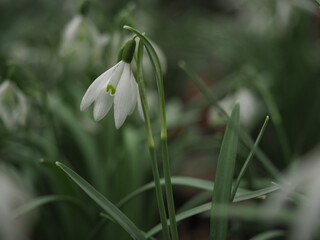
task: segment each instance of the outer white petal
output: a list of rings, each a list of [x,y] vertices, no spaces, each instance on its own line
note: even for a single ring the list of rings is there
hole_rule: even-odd
[[[89,106],[91,105],[93,101],[97,98],[97,96],[100,92],[101,89],[111,77],[117,65],[114,66],[99,76],[89,87],[84,95],[80,105],[80,110],[83,111]]]
[[[114,75],[113,73],[111,77],[109,80],[107,85],[112,85],[116,90],[117,88],[117,86],[123,73],[124,68],[125,64],[123,61],[120,61],[117,65],[117,66],[114,71]]]
[[[117,130],[121,127],[130,111],[132,109],[132,105],[136,105],[136,101],[132,101],[134,96],[133,95],[130,73],[130,65],[126,63],[124,67],[123,73],[121,77],[120,81],[117,87],[117,89],[114,100],[114,111],[115,123]]]
[[[106,115],[109,111],[113,103],[114,97],[112,96],[103,89],[102,89],[99,94],[94,104],[94,110],[93,112],[94,118],[97,122],[98,121],[105,117]]]
[[[129,109],[129,114],[130,116],[133,112],[135,108],[137,100],[138,100],[139,94],[138,84],[137,83],[132,72],[130,70],[130,80],[132,92],[132,100],[131,100],[133,103],[131,107],[131,109]]]

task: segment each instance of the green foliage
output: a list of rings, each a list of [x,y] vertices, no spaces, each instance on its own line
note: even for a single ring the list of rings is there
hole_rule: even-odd
[[[210,209],[213,215],[212,225],[224,240],[227,231],[231,239],[270,239],[288,236],[292,219],[300,219],[295,210],[308,196],[308,183],[303,182],[303,188],[298,197],[292,197],[289,212],[282,208],[274,219],[268,216],[264,203],[271,193],[290,189],[281,182],[286,169],[294,168],[298,162],[303,164],[306,154],[320,144],[320,101],[319,8],[319,0],[293,1],[278,0],[206,1],[97,1],[1,0],[0,7],[0,85],[9,79],[27,99],[28,112],[24,120],[17,91],[3,104],[0,96],[0,177],[7,173],[31,197],[12,212],[19,221],[25,219],[32,239],[125,239],[151,237],[162,239],[151,168],[144,123],[135,111],[118,132],[114,127],[113,110],[100,122],[94,122],[90,111],[80,112],[79,107],[82,96],[95,78],[114,64],[123,43],[136,34],[146,48],[141,66],[132,66],[135,77],[143,74],[150,113],[150,127],[154,134],[154,146],[161,146],[160,137],[168,139],[169,167],[159,163],[161,186],[164,186],[163,169],[171,169],[179,234],[194,236],[187,230],[199,222],[201,230],[209,235]],[[242,114],[253,107],[240,101],[240,119],[235,121],[235,112],[232,117],[225,100],[244,89],[252,91],[257,107],[247,126]],[[154,96],[162,78],[165,92],[161,92],[161,110]],[[4,111],[9,105],[10,114],[19,112],[19,119],[11,118],[12,127],[8,127],[4,118],[10,116]],[[72,180],[54,164],[58,160],[75,171],[62,167],[73,176]],[[231,140],[238,132],[231,130],[240,123],[238,146]],[[281,231],[263,222],[269,220],[281,223]],[[260,129],[267,114],[271,117],[269,127]],[[73,34],[69,26],[78,22],[79,29]],[[160,159],[160,148],[155,148],[154,159]],[[102,208],[110,219],[106,221],[100,214]],[[0,191],[0,205],[5,195]],[[234,202],[245,201],[238,205],[231,202],[234,194]],[[87,193],[83,192],[73,181],[77,182]],[[277,182],[280,186],[271,186],[271,181]],[[0,208],[0,230],[3,215]],[[236,122],[226,129],[227,122]],[[125,24],[134,28],[122,29]],[[259,135],[255,142],[251,139]],[[269,199],[278,197],[276,193]]]

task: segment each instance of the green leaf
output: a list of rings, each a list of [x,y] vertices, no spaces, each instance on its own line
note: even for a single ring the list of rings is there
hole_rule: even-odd
[[[227,228],[228,224],[227,219],[217,218],[215,215],[215,204],[222,205],[226,208],[228,203],[230,203],[231,195],[231,191],[233,179],[235,165],[237,152],[238,138],[240,119],[239,115],[240,111],[239,103],[236,103],[232,110],[231,116],[228,122],[226,130],[222,143],[219,155],[218,160],[216,171],[215,186],[213,192],[211,215],[210,238],[211,240],[216,239],[223,240],[227,238]]]
[[[262,127],[254,144],[247,158],[244,163],[236,180],[234,186],[232,190],[231,199],[233,199],[234,198],[238,188],[240,184],[240,182],[246,171],[253,156],[263,135],[266,128],[267,124],[269,120],[269,117],[267,116]]]
[[[185,219],[196,215],[202,213],[206,212],[211,210],[212,204],[211,202],[210,202],[193,208],[176,215],[177,222],[179,222]],[[272,186],[266,188],[255,191],[250,191],[252,192],[248,193],[238,194],[240,195],[235,197],[234,202],[237,202],[246,200],[266,195],[267,194],[275,191],[279,189],[280,188],[276,186]],[[239,206],[230,206],[230,208],[228,212],[224,212],[218,211],[219,216],[237,216],[247,218],[252,218],[257,217],[254,215],[254,211],[250,211],[250,209],[246,211],[242,212],[240,212],[242,207],[244,206],[237,207]],[[161,226],[162,225],[158,224],[146,233],[146,237],[149,238],[149,237],[154,235],[160,231],[161,231]],[[233,211],[236,210],[238,211]]]
[[[50,96],[49,101],[51,108],[55,115],[68,129],[74,138],[78,145],[86,161],[83,163],[87,165],[88,171],[93,182],[98,189],[103,189],[103,184],[104,182],[99,162],[99,157],[97,153],[96,147],[92,138],[83,128],[78,119],[72,112],[67,105],[62,103],[59,98],[54,96]]]
[[[92,186],[87,182],[80,176],[72,170],[66,166],[59,162],[56,162],[56,165],[62,169],[84,192],[93,200],[116,222],[128,233],[130,234],[133,239],[138,240],[144,240],[146,239],[144,235],[140,229],[138,229],[136,225],[122,212],[106,198]]]
[[[202,94],[210,104],[214,106],[226,119],[230,119],[228,114],[218,103],[218,102],[212,94],[211,92],[197,75],[188,68],[185,62],[181,61],[179,64],[180,68],[185,71],[185,72],[195,84],[199,89]],[[281,175],[280,171],[277,169],[273,163],[264,153],[258,146],[256,150],[256,155],[258,159],[264,167],[270,174],[272,176],[276,179]],[[250,149],[251,149],[254,143],[250,136],[244,131],[240,129],[240,137],[243,143]]]
[[[171,177],[171,181],[173,185],[177,185],[191,187],[212,192],[213,190],[214,183],[211,181],[204,180],[190,177]],[[139,188],[126,196],[121,200],[119,202],[117,205],[119,208],[135,197],[141,194],[146,191],[153,189],[155,188],[154,182],[151,182]],[[243,189],[239,188],[237,192],[237,194],[245,193],[250,192],[250,191]],[[160,179],[160,184],[164,186],[164,179]]]
[[[87,212],[85,212],[85,208],[83,204],[77,199],[73,197],[60,195],[52,195],[50,196],[45,196],[39,197],[21,206],[14,210],[13,215],[14,217],[18,217],[29,212],[34,210],[37,208],[49,203],[58,202],[69,202],[77,206],[87,215]]]
[[[281,237],[285,236],[285,231],[279,230],[271,230],[266,232],[265,232],[255,236],[256,237],[254,237],[249,240],[267,240],[272,239],[276,237]]]

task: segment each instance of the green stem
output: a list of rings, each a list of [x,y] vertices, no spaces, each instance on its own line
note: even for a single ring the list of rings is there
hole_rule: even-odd
[[[165,97],[163,83],[163,76],[160,62],[155,50],[152,45],[149,39],[142,34],[134,28],[128,26],[124,26],[124,28],[129,30],[137,34],[145,46],[150,58],[152,64],[155,70],[156,74],[157,85],[158,89],[160,106],[161,122],[161,133],[162,157],[165,182],[166,196],[168,207],[171,234],[173,240],[177,240],[179,239],[176,220],[174,202],[172,186],[171,181],[170,166],[168,153],[167,140],[166,112],[165,109]]]
[[[267,116],[262,127],[254,144],[243,166],[242,167],[232,190],[231,196],[231,200],[233,200],[234,199],[241,180],[244,174],[247,169],[252,158],[258,145],[260,142],[266,128],[267,124],[269,120],[269,117]]]
[[[216,107],[219,112],[228,120],[229,116],[227,112],[219,105],[217,101],[212,95],[210,91],[199,78],[198,76],[189,70],[188,69],[185,62],[180,62],[179,64],[180,68],[184,70],[190,78],[196,85],[207,100],[207,101],[215,107]],[[256,152],[256,154],[261,163],[270,174],[272,176],[276,179],[280,176],[280,172],[279,171],[274,165],[270,159],[263,153],[259,147],[257,147]],[[239,134],[239,136],[243,143],[250,149],[251,149],[254,143],[250,136],[244,131],[240,129]]]
[[[145,92],[143,77],[142,65],[143,49],[143,45],[140,41],[138,48],[137,67],[137,81],[138,83],[140,96],[144,117],[145,122],[148,141],[148,145],[151,159],[152,171],[155,183],[156,195],[158,206],[161,223],[162,224],[163,236],[164,239],[169,240],[170,238],[169,229],[168,229],[166,212],[163,197],[160,181],[159,171],[158,168],[155,149],[149,114],[149,110]]]

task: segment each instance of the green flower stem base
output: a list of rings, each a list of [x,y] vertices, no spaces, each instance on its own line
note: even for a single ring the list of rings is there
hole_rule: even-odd
[[[162,154],[162,158],[164,169],[165,185],[167,201],[169,215],[171,235],[173,240],[177,240],[179,239],[178,235],[174,203],[170,171],[170,166],[168,154],[167,143],[167,128],[166,123],[165,100],[165,96],[163,84],[163,76],[160,62],[155,50],[152,45],[149,39],[141,33],[135,29],[129,26],[124,26],[124,28],[134,33],[138,36],[145,47],[148,53],[151,62],[155,71],[159,97],[160,106],[161,122],[161,134]]]
[[[168,240],[170,239],[169,229],[167,223],[167,219],[165,207],[163,197],[160,181],[160,179],[155,150],[153,137],[150,120],[149,114],[149,110],[147,101],[145,93],[145,89],[143,79],[142,63],[143,49],[143,45],[140,41],[138,49],[137,66],[137,79],[140,95],[141,103],[143,111],[145,122],[148,140],[148,144],[151,160],[152,169],[155,185],[157,201],[162,228],[163,234],[163,239]]]

